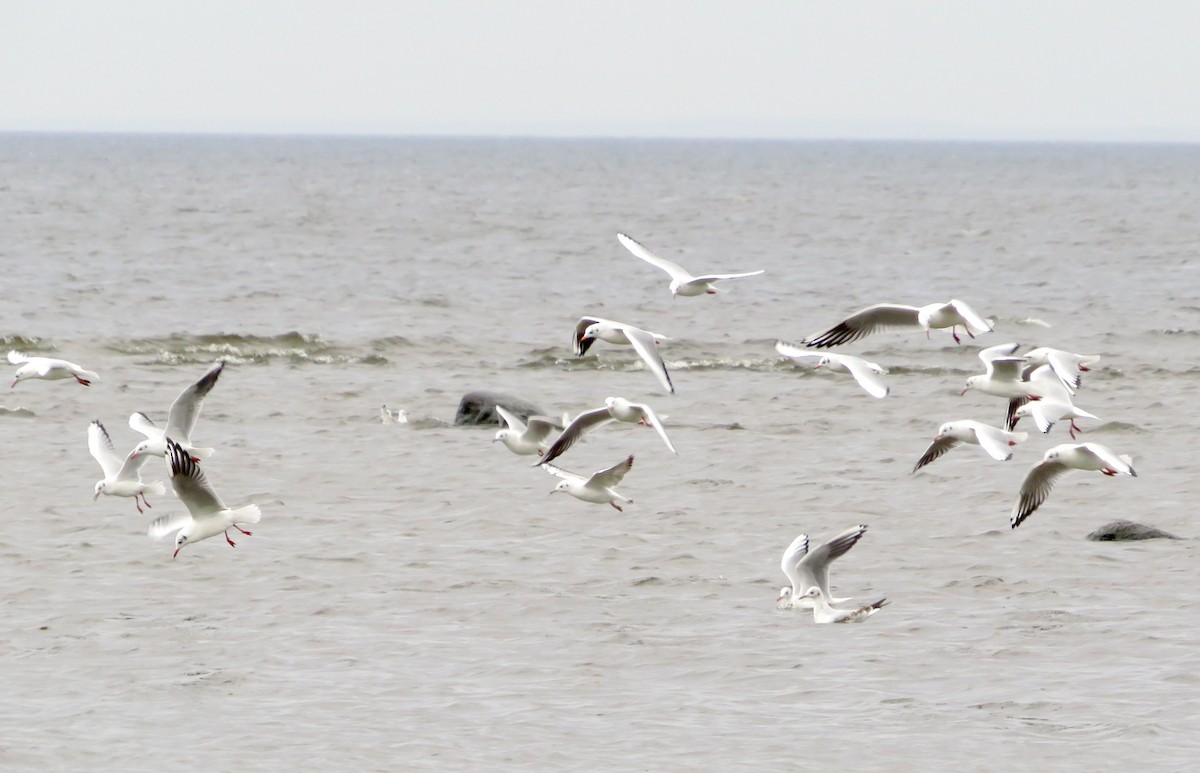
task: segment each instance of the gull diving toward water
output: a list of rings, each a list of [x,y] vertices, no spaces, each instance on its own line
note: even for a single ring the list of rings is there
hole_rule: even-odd
[[[867,525],[859,525],[846,530],[810,552],[808,536],[802,533],[784,550],[780,567],[792,585],[781,588],[776,604],[778,609],[802,608],[813,609],[817,602],[804,594],[812,587],[819,587],[830,603],[843,603],[853,600],[849,598],[833,598],[829,590],[828,572],[830,563],[850,550],[859,540],[867,530]]]
[[[621,397],[607,397],[604,407],[584,412],[575,417],[566,427],[535,466],[549,463],[566,451],[579,439],[592,430],[614,421],[633,423],[654,428],[668,448],[673,453],[677,453],[667,435],[659,418],[647,404],[633,403]]]
[[[572,339],[573,352],[578,356],[583,356],[597,338],[610,343],[632,345],[645,364],[669,393],[675,392],[664,362],[657,349],[658,341],[669,340],[664,336],[622,323],[595,317],[585,316],[578,321],[575,327]]]
[[[1009,448],[1027,439],[1029,434],[1022,432],[1009,432],[974,420],[960,420],[942,424],[933,441],[914,466],[913,473],[937,459],[962,443],[977,444],[993,458],[1000,461],[1008,461],[1013,455]]]
[[[241,528],[240,524],[259,523],[262,511],[254,504],[234,509],[227,508],[207,480],[203,472],[189,453],[168,437],[167,459],[174,491],[187,508],[189,514],[173,514],[158,518],[147,527],[147,534],[157,540],[176,530],[174,558],[184,546],[224,533],[226,539],[231,548],[236,546],[228,534],[228,528],[234,528],[249,537],[252,533]]]
[[[832,327],[808,337],[803,343],[811,348],[827,348],[852,342],[883,329],[899,327],[922,327],[929,338],[931,329],[950,329],[956,343],[961,343],[955,327],[962,325],[970,337],[974,338],[976,333],[992,332],[993,328],[991,324],[963,302],[958,300],[951,300],[945,303],[934,303],[921,307],[893,304],[878,304],[861,309]]]
[[[841,372],[850,373],[861,387],[870,395],[877,398],[885,398],[891,390],[883,381],[882,377],[888,371],[877,364],[853,356],[829,352],[822,354],[806,351],[798,345],[777,340],[775,347],[780,354],[796,360],[803,358],[819,358],[815,368],[827,367],[830,372]]]
[[[498,431],[491,442],[501,441],[512,452],[519,455],[543,454],[553,440],[553,435],[561,429],[560,425],[547,417],[530,416],[527,422],[498,404],[494,407],[506,424],[505,428]]]
[[[1010,517],[1011,528],[1015,528],[1043,504],[1057,479],[1070,470],[1098,471],[1108,476],[1124,474],[1136,477],[1130,456],[1118,454],[1108,447],[1096,443],[1059,444],[1046,452],[1042,460],[1031,468],[1023,481],[1017,501],[1014,505]]]
[[[546,471],[562,479],[550,493],[565,492],[583,501],[601,504],[607,503],[615,509],[623,512],[622,507],[617,504],[617,500],[628,503],[634,502],[620,494],[615,490],[633,465],[634,456],[630,455],[624,460],[611,467],[597,472],[588,477],[567,471],[550,464],[542,464]]]
[[[215,450],[211,448],[197,448],[192,445],[190,438],[201,410],[205,398],[217,381],[225,364],[222,360],[196,382],[182,391],[171,406],[165,430],[158,427],[143,413],[137,412],[129,416],[129,426],[147,437],[131,452],[134,459],[144,454],[166,456],[168,439],[174,441],[191,454],[194,461],[211,456]]]
[[[73,377],[81,386],[90,386],[92,380],[98,379],[98,374],[84,369],[73,363],[60,359],[41,357],[31,357],[11,349],[6,357],[11,364],[19,365],[10,388],[14,388],[20,381],[31,379],[59,380]]]
[[[133,498],[139,513],[145,512],[138,500],[139,495],[147,508],[152,507],[145,497],[146,492],[165,495],[165,485],[160,481],[142,483],[140,471],[148,457],[142,456],[135,458],[132,453],[123,459],[117,455],[110,437],[100,420],[93,420],[88,428],[88,446],[91,454],[101,466],[105,477],[95,484],[93,501],[97,501],[101,494]]]
[[[718,281],[753,276],[764,273],[763,270],[742,273],[710,274],[695,276],[673,262],[657,256],[640,243],[623,233],[618,233],[617,238],[633,255],[668,273],[671,279],[670,290],[673,298],[681,295],[687,297],[719,293],[714,283]]]

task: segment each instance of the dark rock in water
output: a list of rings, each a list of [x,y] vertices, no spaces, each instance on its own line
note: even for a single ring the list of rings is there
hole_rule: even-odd
[[[525,420],[532,415],[545,415],[540,408],[520,398],[500,393],[483,390],[469,392],[461,398],[454,421],[455,425],[503,424],[495,408],[498,403],[506,409]]]
[[[1180,539],[1180,537],[1152,527],[1125,520],[1117,520],[1107,524],[1087,535],[1087,539],[1093,541],[1130,541],[1161,538],[1170,539]]]

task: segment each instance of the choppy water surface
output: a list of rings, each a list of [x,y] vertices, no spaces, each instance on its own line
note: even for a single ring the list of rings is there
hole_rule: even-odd
[[[0,729],[0,765],[13,769],[670,769],[777,767],[953,769],[1191,767],[1200,752],[1197,548],[1192,540],[1092,544],[1083,535],[1122,517],[1193,537],[1200,368],[1200,261],[1196,260],[1200,154],[1194,147],[184,138],[0,136],[0,259],[5,267],[0,344],[72,359],[102,375],[91,390],[63,382],[26,382],[0,397],[3,485],[0,489]],[[1082,423],[1089,438],[1134,457],[1139,478],[1070,474],[1023,527],[1011,532],[1007,515],[1026,469],[1066,434],[1035,435],[1005,464],[965,446],[914,476],[908,472],[943,420],[1002,421],[1003,400],[958,392],[981,363],[942,333],[886,332],[846,348],[891,368],[892,397],[874,401],[846,379],[779,359],[774,339],[798,339],[873,301],[923,303],[960,297],[997,321],[987,344],[1015,341],[1103,355],[1077,400],[1103,420]],[[149,517],[181,509],[171,494],[140,517],[128,499],[90,500],[99,469],[86,450],[86,424],[99,417],[122,449],[136,442],[124,419],[138,409],[163,422],[171,400],[218,358],[230,363],[207,403],[194,440],[220,450],[203,468],[229,504],[260,503],[265,518],[234,550],[217,537],[182,551],[143,536]],[[491,431],[449,426],[459,396],[478,387],[514,392],[556,413],[596,407],[608,394],[648,401],[664,414],[678,457],[644,429],[608,427],[562,457],[562,466],[590,473],[634,452],[626,513],[548,494],[555,480],[490,441]],[[871,530],[832,572],[838,593],[894,602],[862,626],[815,626],[804,614],[775,611],[781,550],[802,530],[818,541],[861,521]],[[583,361],[570,356],[569,331],[582,313],[629,321],[673,338],[662,347],[679,393],[665,396],[630,351],[599,343]],[[694,270],[768,270],[715,297],[670,299],[664,274],[630,256],[613,238],[619,229]],[[381,426],[380,404],[408,409],[413,424]],[[156,459],[146,477],[167,478]]]

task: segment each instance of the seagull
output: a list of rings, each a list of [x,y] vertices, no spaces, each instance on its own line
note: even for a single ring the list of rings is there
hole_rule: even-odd
[[[942,424],[933,441],[914,466],[913,473],[937,459],[962,443],[978,444],[993,458],[1000,461],[1010,460],[1013,454],[1008,448],[1028,439],[1028,433],[1006,431],[974,420],[961,420]]]
[[[776,340],[775,348],[780,354],[794,359],[818,357],[816,368],[827,367],[829,371],[850,373],[861,387],[873,397],[882,398],[888,396],[890,389],[883,381],[881,376],[887,374],[887,370],[876,364],[855,356],[833,353],[818,354],[806,351],[798,345]]]
[[[667,272],[671,278],[670,289],[673,298],[680,295],[689,297],[707,294],[717,294],[719,290],[714,283],[723,280],[753,276],[764,273],[763,270],[742,273],[714,274],[695,276],[673,262],[657,256],[640,243],[623,233],[618,233],[617,238],[633,255]]]
[[[90,453],[100,465],[105,477],[95,484],[93,501],[97,501],[101,494],[126,497],[133,497],[139,513],[145,513],[137,498],[140,496],[146,507],[152,508],[145,496],[146,492],[165,495],[165,485],[160,481],[146,483],[142,482],[140,472],[147,458],[146,456],[135,458],[132,453],[123,460],[116,453],[111,439],[100,420],[93,420],[88,427],[88,444]]]
[[[579,414],[569,423],[535,466],[549,463],[566,451],[584,435],[594,429],[614,421],[634,423],[654,428],[668,448],[673,453],[678,454],[669,439],[659,418],[648,405],[641,403],[634,403],[620,397],[608,397],[605,401],[605,406]]]
[[[829,604],[821,588],[814,585],[807,590],[803,597],[812,600],[814,622],[820,624],[862,622],[888,603],[886,597],[868,605],[852,610],[836,609]]]
[[[236,546],[227,533],[231,527],[248,536],[253,534],[241,528],[238,524],[251,524],[260,522],[261,510],[254,504],[234,509],[227,508],[209,483],[193,457],[179,444],[168,438],[167,457],[174,491],[187,508],[188,514],[175,514],[159,517],[148,526],[147,535],[158,540],[176,530],[174,558],[184,546],[224,533],[226,540],[232,548]]]
[[[200,413],[205,398],[217,381],[225,364],[222,360],[195,383],[182,391],[171,406],[165,431],[156,426],[144,413],[136,412],[129,417],[129,426],[148,438],[137,445],[131,455],[135,458],[143,454],[166,456],[169,438],[191,453],[194,461],[211,456],[215,450],[211,448],[196,448],[191,444],[190,437]]]
[[[597,338],[611,343],[632,345],[638,354],[668,392],[675,393],[664,362],[655,345],[662,340],[669,340],[664,336],[622,323],[595,317],[585,316],[578,321],[575,327],[572,340],[574,352],[577,356],[583,356]]]
[[[60,359],[41,357],[31,357],[11,349],[7,356],[9,363],[20,366],[15,373],[15,377],[10,388],[14,388],[21,381],[28,379],[42,379],[53,380],[73,378],[82,386],[90,386],[92,380],[98,379],[98,374],[84,369],[76,364]]]
[[[1047,347],[1038,347],[1024,354],[1032,365],[1049,365],[1072,394],[1076,388],[1080,387],[1082,379],[1081,372],[1086,372],[1090,370],[1090,366],[1099,360],[1101,356],[1093,355],[1083,355]]]
[[[543,464],[544,469],[562,479],[549,494],[553,494],[562,491],[584,501],[602,504],[607,503],[617,510],[623,512],[622,507],[617,504],[616,499],[629,504],[633,501],[616,492],[615,488],[632,467],[634,458],[631,454],[624,460],[611,467],[597,472],[586,478],[582,476],[562,469],[550,464]]]
[[[804,594],[812,587],[818,587],[832,603],[843,603],[853,600],[849,598],[833,598],[829,592],[828,572],[830,563],[850,550],[859,540],[867,530],[867,525],[859,525],[846,530],[810,552],[808,536],[801,533],[784,551],[780,567],[792,585],[781,588],[776,604],[778,609],[800,608],[807,609],[814,608],[815,602]]]
[[[543,454],[552,441],[551,435],[560,429],[559,425],[549,418],[538,416],[530,416],[527,422],[497,403],[496,410],[506,423],[506,427],[497,432],[492,442],[502,441],[509,450],[518,455]]]
[[[863,308],[825,331],[812,335],[803,342],[807,347],[826,348],[852,342],[885,328],[918,326],[924,329],[928,338],[931,330],[949,328],[956,343],[961,343],[955,327],[962,325],[969,336],[975,338],[975,333],[992,332],[993,326],[963,302],[958,300],[951,300],[945,303],[933,303],[921,307],[893,304],[878,304]]]
[[[1083,431],[1073,422],[1077,418],[1099,419],[1100,418],[1077,407],[1069,401],[1050,399],[1042,399],[1023,404],[1017,407],[1013,414],[1013,424],[1025,417],[1032,417],[1040,431],[1045,434],[1049,432],[1055,423],[1063,419],[1069,419],[1069,434],[1072,439],[1076,439],[1076,433]]]
[[[1043,504],[1056,480],[1069,470],[1099,471],[1108,476],[1123,474],[1138,477],[1132,466],[1132,459],[1126,455],[1119,455],[1108,447],[1096,443],[1059,444],[1048,450],[1041,461],[1032,467],[1023,481],[1017,501],[1014,505],[1010,516],[1011,528],[1015,528]]]
[[[381,423],[386,425],[391,424],[403,424],[408,423],[408,414],[406,410],[402,409],[391,410],[386,405],[382,405],[380,411]]]

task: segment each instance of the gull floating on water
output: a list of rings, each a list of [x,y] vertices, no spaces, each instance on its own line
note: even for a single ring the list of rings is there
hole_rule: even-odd
[[[583,356],[595,340],[599,339],[610,343],[632,345],[645,364],[669,393],[675,392],[664,362],[657,349],[657,342],[668,339],[660,334],[650,332],[631,325],[595,317],[585,316],[578,321],[573,332],[572,343],[576,356]]]
[[[553,440],[552,435],[560,429],[560,425],[547,417],[531,416],[525,421],[502,406],[498,404],[494,407],[506,424],[505,428],[498,431],[491,442],[501,441],[512,452],[519,455],[543,454]]]
[[[10,388],[14,388],[20,381],[31,379],[59,380],[72,377],[82,386],[91,386],[91,381],[97,379],[99,375],[66,360],[36,356],[31,357],[11,349],[6,357],[11,364],[19,365]]]
[[[888,371],[879,365],[857,357],[829,352],[821,354],[806,351],[800,346],[781,341],[776,341],[775,348],[780,354],[796,360],[803,358],[819,358],[815,368],[826,367],[830,372],[851,374],[858,384],[870,395],[877,398],[884,398],[889,394],[890,390],[881,377]]]
[[[189,514],[173,514],[158,518],[147,527],[147,534],[154,539],[160,539],[170,533],[178,531],[174,541],[175,549],[173,557],[177,556],[182,547],[223,533],[230,547],[236,546],[227,533],[231,527],[248,536],[253,535],[238,524],[254,524],[261,520],[261,510],[254,504],[234,509],[227,508],[207,480],[204,473],[188,452],[172,440],[167,438],[168,451],[167,456],[174,491],[187,508]]]
[[[808,535],[802,533],[784,550],[780,567],[792,585],[781,588],[776,604],[779,609],[797,608],[810,609],[816,606],[814,599],[805,595],[810,587],[819,587],[831,603],[843,603],[853,600],[849,598],[833,598],[829,590],[828,572],[830,563],[850,550],[864,534],[867,528],[865,524],[848,529],[810,552]]]
[[[565,428],[536,465],[549,463],[566,451],[585,434],[603,425],[616,421],[638,424],[654,428],[668,448],[673,453],[677,453],[667,435],[660,419],[648,405],[641,403],[633,403],[621,397],[607,397],[604,407],[584,412],[575,417]]]
[[[877,601],[853,610],[837,609],[830,605],[821,588],[814,585],[807,590],[804,597],[812,600],[814,622],[820,624],[862,622],[888,603],[886,597]]]
[[[1017,501],[1014,505],[1010,517],[1011,528],[1015,528],[1043,504],[1057,479],[1070,470],[1098,471],[1108,476],[1124,474],[1136,477],[1130,456],[1118,454],[1108,447],[1096,443],[1059,444],[1046,452],[1042,460],[1031,468],[1023,481]]]
[[[385,405],[382,405],[380,411],[381,423],[386,425],[393,424],[403,424],[408,423],[409,419],[407,411],[403,409],[398,409],[394,410],[390,409]]]
[[[623,233],[618,233],[617,238],[633,255],[668,273],[671,279],[670,290],[672,296],[697,296],[707,294],[715,294],[720,292],[714,283],[723,280],[753,276],[764,273],[763,270],[740,273],[710,274],[695,276],[673,262],[657,256],[640,243]]]
[[[144,456],[135,458],[132,452],[123,459],[116,453],[111,439],[100,420],[93,420],[88,427],[88,445],[90,453],[100,465],[105,477],[95,484],[93,502],[103,494],[112,496],[133,497],[139,513],[145,512],[138,500],[139,495],[147,508],[152,507],[145,497],[146,492],[165,495],[165,485],[160,481],[146,483],[141,480],[141,469],[148,457]]]
[[[615,488],[623,479],[633,465],[634,458],[631,454],[624,460],[611,467],[597,472],[588,477],[567,471],[550,464],[542,465],[548,472],[562,479],[550,493],[565,492],[583,501],[601,504],[607,503],[617,510],[623,512],[622,508],[617,504],[617,500],[628,503],[633,501],[618,493]]]
[[[878,304],[861,309],[827,330],[808,337],[804,342],[807,347],[826,348],[852,342],[883,329],[899,327],[922,327],[929,338],[930,329],[950,329],[956,343],[961,343],[955,327],[962,325],[969,336],[974,338],[976,333],[992,332],[993,326],[961,300],[951,300],[945,303],[934,303],[919,307],[895,304]]]
[[[1027,433],[1006,431],[974,420],[960,420],[942,424],[933,441],[914,466],[913,473],[937,459],[962,443],[977,444],[994,459],[1001,461],[1008,461],[1013,455],[1009,448],[1029,438]]]

